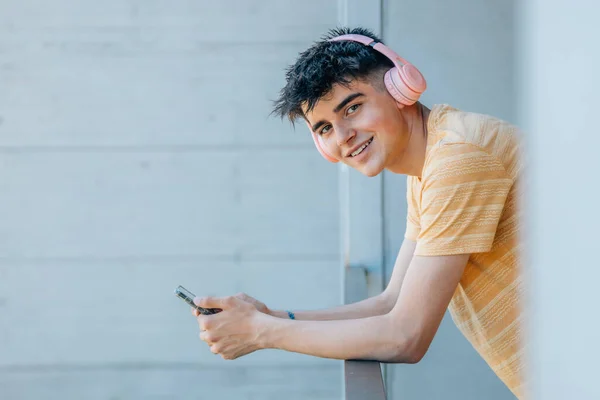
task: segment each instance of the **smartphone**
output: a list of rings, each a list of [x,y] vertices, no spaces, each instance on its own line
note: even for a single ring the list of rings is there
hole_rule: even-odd
[[[182,286],[178,286],[175,290],[175,295],[185,301],[189,305],[197,310],[204,315],[210,315],[215,314],[222,311],[222,309],[216,308],[203,308],[198,306],[194,304],[193,300],[196,296],[191,292]]]

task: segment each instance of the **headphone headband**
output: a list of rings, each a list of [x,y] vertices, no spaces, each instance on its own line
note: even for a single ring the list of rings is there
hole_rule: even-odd
[[[410,63],[398,55],[398,54],[388,47],[372,38],[363,35],[353,34],[346,34],[328,40],[329,42],[346,41],[354,41],[373,48],[384,55],[394,63],[397,68],[401,68],[402,64],[410,64]],[[401,64],[398,62],[399,60]]]

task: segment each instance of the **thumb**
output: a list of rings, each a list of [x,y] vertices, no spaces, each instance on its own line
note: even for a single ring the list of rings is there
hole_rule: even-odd
[[[233,307],[236,301],[231,297],[214,297],[208,296],[210,297],[198,297],[194,298],[194,304],[200,307],[205,308],[218,308],[224,310]]]

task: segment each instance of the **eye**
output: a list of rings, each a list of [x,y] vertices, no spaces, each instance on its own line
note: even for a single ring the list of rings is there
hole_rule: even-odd
[[[347,109],[347,114],[352,114],[357,111],[361,104],[355,104],[351,106]]]
[[[331,129],[331,125],[326,125],[318,132],[322,135],[325,134]]]

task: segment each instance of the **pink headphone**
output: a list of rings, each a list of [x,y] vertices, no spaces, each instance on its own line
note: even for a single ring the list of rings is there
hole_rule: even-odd
[[[384,83],[391,96],[401,105],[411,105],[415,103],[426,89],[427,85],[423,76],[417,68],[402,58],[392,50],[383,44],[374,40],[366,36],[354,34],[347,34],[328,40],[331,41],[355,41],[371,47],[383,54],[394,63],[394,67],[387,71],[384,78]],[[321,144],[319,136],[312,130],[310,124],[306,123],[311,132],[313,140],[317,148],[324,158],[329,161],[335,163],[339,161],[327,153]]]

